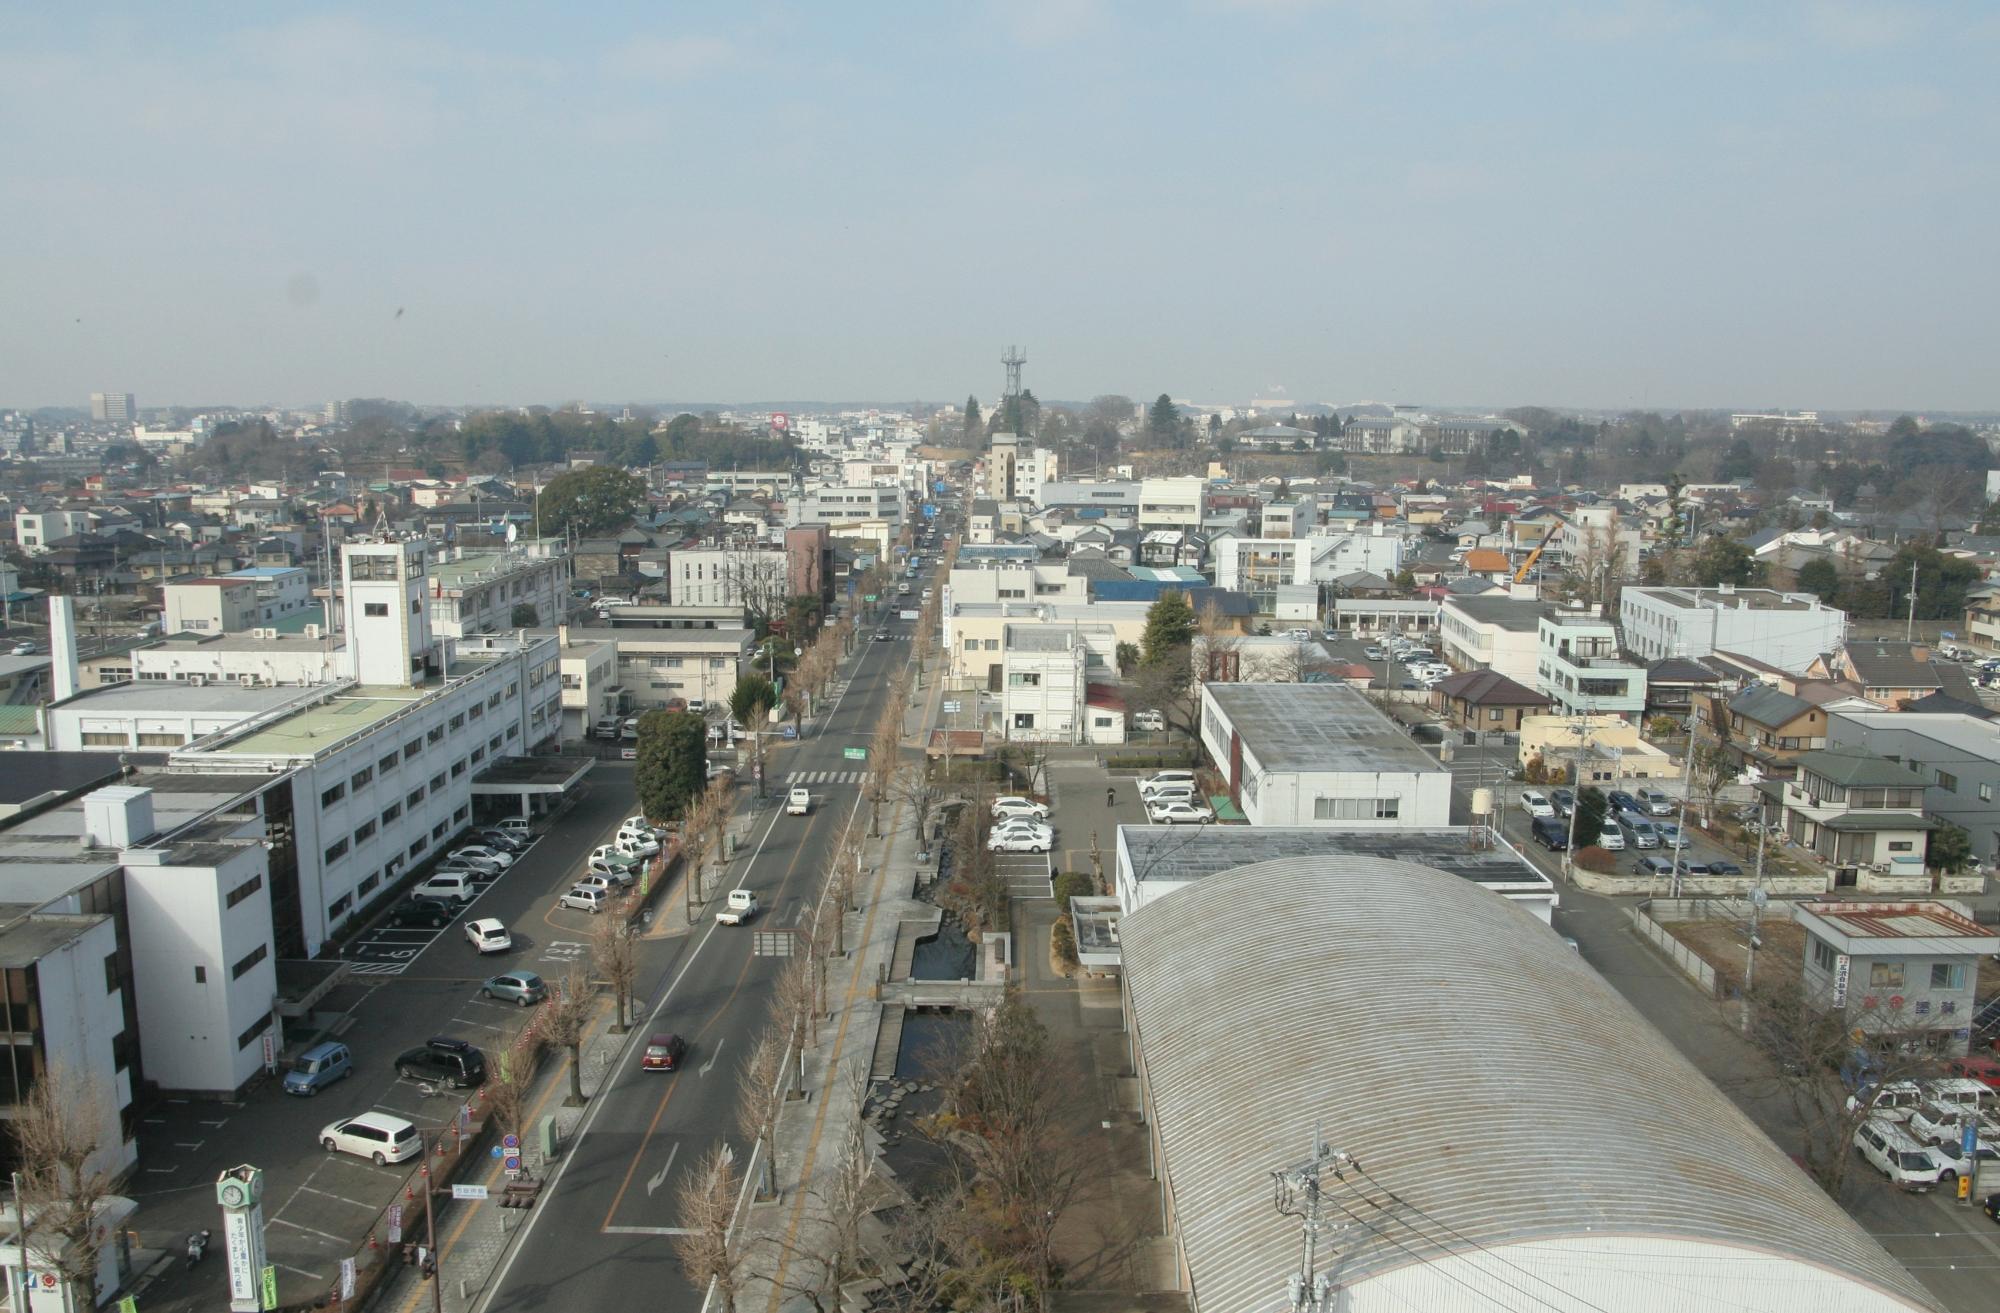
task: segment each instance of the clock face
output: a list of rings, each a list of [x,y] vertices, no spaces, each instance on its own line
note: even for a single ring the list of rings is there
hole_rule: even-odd
[[[248,1194],[246,1186],[241,1181],[231,1181],[223,1184],[219,1192],[221,1204],[226,1207],[239,1207],[246,1202]]]

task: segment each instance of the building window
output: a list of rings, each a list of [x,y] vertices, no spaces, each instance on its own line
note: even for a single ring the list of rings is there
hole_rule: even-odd
[[[441,772],[431,778],[429,786],[431,792],[435,793],[441,790],[445,787],[446,779],[445,773]]]
[[[408,794],[405,799],[406,805],[410,808],[415,808],[420,804],[425,796],[425,788],[419,787]]]
[[[469,709],[468,714],[471,719],[476,720],[482,718],[484,714],[484,706],[479,704],[474,704]]]
[[[381,814],[381,822],[385,827],[398,819],[402,814],[403,807],[401,803],[391,803]]]
[[[398,754],[392,751],[379,760],[378,769],[380,773],[386,774],[396,769],[399,763]]]
[[[263,876],[256,876],[231,890],[226,896],[226,908],[234,908],[260,891],[263,885]]]
[[[377,830],[377,822],[372,819],[361,824],[354,832],[353,841],[357,845],[373,837]]]
[[[201,965],[196,965],[193,970],[195,984],[206,984],[206,967]]]
[[[232,966],[232,979],[240,979],[268,956],[268,946],[260,944],[256,949]]]
[[[1813,959],[1816,965],[1825,971],[1832,972],[1837,968],[1837,954],[1832,946],[1821,940],[1813,939]]]
[[[1978,796],[1981,802],[1991,802],[1993,799],[1993,790],[1990,784],[1983,783],[1978,786]]]
[[[1010,687],[1039,687],[1041,682],[1040,674],[1036,672],[1019,672],[1008,675],[1008,683]]]
[[[107,993],[116,993],[120,987],[118,968],[118,955],[114,953],[106,956],[104,960],[104,965]]]
[[[141,732],[136,735],[138,747],[169,748],[183,746],[186,742],[186,735],[179,733],[151,732]]]
[[[449,726],[450,731],[455,732],[462,730],[464,728],[466,717],[464,712],[450,717]]]
[[[349,839],[342,838],[324,850],[324,862],[330,864],[345,856],[349,848]]]
[[[417,858],[428,846],[429,840],[427,836],[420,835],[409,847],[409,856],[413,859]]]
[[[1913,841],[1907,840],[1890,841],[1887,848],[1892,852],[1913,852],[1914,845]]]
[[[432,828],[431,837],[435,840],[442,840],[446,835],[448,828],[448,822],[441,821]]]
[[[1903,988],[1905,984],[1905,964],[1901,962],[1877,962],[1870,964],[1869,981],[1870,988]]]
[[[468,770],[468,764],[466,760],[462,759],[452,764],[450,771],[452,778],[456,778],[463,775]]]
[[[1956,991],[1963,989],[1965,980],[1965,965],[1961,963],[1936,963],[1931,966],[1930,979],[1931,990]]]
[[[427,742],[431,744],[436,744],[442,742],[445,733],[444,726],[430,728],[427,733]]]
[[[1400,812],[1400,798],[1369,798],[1317,797],[1314,801],[1314,820],[1344,820],[1397,819]]]
[[[1958,780],[1955,775],[1939,769],[1936,773],[1936,781],[1939,787],[1951,792],[1956,792],[1958,787]]]
[[[423,745],[422,740],[412,740],[403,747],[402,756],[404,760],[409,760],[421,752]]]
[[[486,754],[486,749],[483,747],[475,747],[471,752],[469,756],[470,763],[477,764],[483,760]]]
[[[365,602],[364,607],[364,616],[372,618],[385,618],[388,614],[388,604],[380,602]]]
[[[94,731],[81,734],[81,744],[86,747],[118,747],[127,746],[131,740],[125,732],[112,732]]]
[[[356,893],[358,897],[365,898],[380,884],[380,872],[370,875],[361,881],[357,887]]]
[[[272,1026],[272,1017],[267,1013],[238,1037],[238,1045],[239,1051],[247,1048],[261,1037]]]
[[[374,776],[374,767],[363,767],[352,775],[349,782],[350,788],[357,790],[369,784]]]
[[[329,806],[345,797],[346,793],[346,784],[336,784],[324,790],[320,796],[320,801],[323,808]]]
[[[460,805],[453,813],[453,821],[462,824],[466,821],[469,816],[469,805]]]

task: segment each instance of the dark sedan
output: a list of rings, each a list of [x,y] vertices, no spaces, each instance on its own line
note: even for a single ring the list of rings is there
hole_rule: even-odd
[[[391,909],[384,922],[386,926],[403,927],[441,928],[451,921],[454,911],[451,906],[440,900],[425,898],[412,898]]]

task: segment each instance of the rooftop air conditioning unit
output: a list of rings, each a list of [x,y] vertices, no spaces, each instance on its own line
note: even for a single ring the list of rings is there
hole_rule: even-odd
[[[189,676],[188,681],[191,686],[200,687],[205,686],[208,681],[208,676],[201,674],[194,674]]]
[[[258,686],[259,680],[258,676],[252,673],[245,673],[238,676],[238,681],[241,686],[245,688],[254,688]]]

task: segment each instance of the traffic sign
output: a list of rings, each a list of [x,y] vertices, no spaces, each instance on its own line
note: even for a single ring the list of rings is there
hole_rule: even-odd
[[[843,759],[854,760],[867,760],[867,747],[847,747],[843,749]]]
[[[503,1160],[503,1169],[511,1176],[516,1176],[522,1171],[522,1158],[517,1152],[506,1156]]]
[[[452,1197],[456,1200],[484,1200],[488,1198],[488,1187],[483,1184],[471,1183],[453,1183],[452,1188]]]
[[[507,1150],[511,1151],[519,1148],[520,1142],[519,1138],[517,1134],[510,1133],[503,1136],[502,1141],[502,1146]]]
[[[864,595],[863,600],[868,603],[875,603],[878,599],[878,594],[869,594]]]

